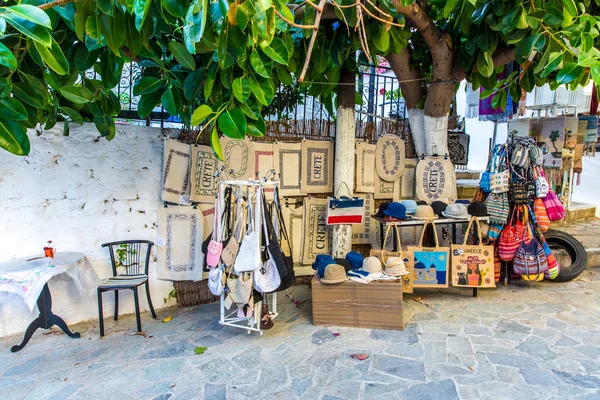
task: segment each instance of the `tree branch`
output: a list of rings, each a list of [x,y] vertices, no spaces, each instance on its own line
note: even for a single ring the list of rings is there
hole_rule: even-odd
[[[513,61],[515,56],[515,48],[500,48],[496,49],[492,56],[492,59],[495,67],[501,66]],[[453,79],[457,82],[459,82],[466,78],[467,74],[457,62],[453,69]],[[478,66],[474,65],[473,72],[477,72],[477,67]]]
[[[413,68],[410,63],[412,55],[412,50],[408,47],[402,50],[399,54],[395,54],[389,53],[386,57],[395,75],[400,83],[401,91],[406,103],[407,109],[412,109],[416,108],[418,103],[425,97],[425,89],[423,85],[422,76],[420,72],[417,68]]]
[[[54,7],[66,5],[67,4],[76,1],[74,0],[56,0],[54,1],[49,3],[45,3],[38,6],[39,9],[44,10],[50,9]]]
[[[404,6],[401,0],[392,0],[392,4],[395,6],[397,11],[405,16],[409,21],[418,31],[425,41],[430,49],[432,49],[437,46],[440,42],[444,41],[444,35],[431,18],[416,2],[408,6]]]

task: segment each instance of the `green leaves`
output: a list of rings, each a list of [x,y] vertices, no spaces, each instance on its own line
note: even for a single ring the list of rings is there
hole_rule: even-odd
[[[157,105],[160,104],[162,95],[164,92],[164,88],[159,88],[159,89],[147,94],[142,95],[139,101],[138,106],[138,114],[141,118],[145,118],[149,116]]]
[[[95,115],[93,119],[95,125],[98,130],[103,137],[110,141],[115,137],[116,131],[115,122],[113,117],[107,115],[99,116]]]
[[[383,53],[387,52],[389,48],[390,42],[390,37],[389,33],[382,24],[378,23],[371,24],[371,38],[376,48]]]
[[[76,104],[84,104],[90,102],[93,98],[93,93],[88,89],[84,87],[76,86],[67,86],[60,88],[60,93],[68,100]]]
[[[64,75],[68,74],[69,70],[69,64],[57,42],[51,37],[51,47],[47,47],[43,45],[36,41],[34,43],[35,47],[45,64],[59,75]]]
[[[209,115],[211,115],[213,112],[210,106],[209,106],[205,104],[202,105],[196,109],[192,115],[191,122],[192,126],[197,126],[203,123]]]
[[[144,77],[135,84],[133,88],[133,92],[134,96],[142,95],[146,94],[151,93],[159,89],[163,84],[163,80],[153,77]]]
[[[219,160],[223,160],[223,155],[221,146],[218,133],[216,127],[217,126],[214,126],[211,132],[210,141],[211,146],[215,153],[215,154]]]
[[[232,110],[226,110],[219,116],[217,120],[219,128],[225,136],[236,139],[243,139],[246,133],[247,127],[246,119],[244,113],[239,109],[234,109]]]
[[[479,52],[477,59],[477,68],[479,73],[485,77],[489,77],[493,74],[494,70],[494,64],[492,58],[490,54],[486,52]]]
[[[255,72],[261,76],[265,78],[268,78],[270,73],[266,68],[257,50],[253,49],[251,53],[250,59],[250,63]]]
[[[152,3],[152,0],[133,0],[133,10],[136,16],[136,27],[138,31],[140,31],[148,14],[148,12]]]
[[[17,99],[13,98],[5,98],[0,100],[0,118],[5,118],[11,120],[27,120],[28,116],[27,112],[24,106]]]
[[[273,99],[274,95],[274,90],[269,79],[257,81],[253,75],[249,75],[249,83],[251,91],[254,95],[260,104],[266,106],[270,104]]]
[[[174,88],[169,88],[171,89],[166,90],[161,97],[161,103],[164,109],[170,114],[175,116],[180,114],[181,106],[181,102],[180,91]]]
[[[20,124],[10,119],[0,118],[0,147],[8,151],[13,154],[22,156],[24,155],[28,155],[30,151],[30,142],[25,128]]]
[[[537,42],[544,37],[540,34],[536,34],[521,41],[517,46],[515,50],[515,61],[520,64],[525,63]]]
[[[239,102],[243,103],[247,101],[250,94],[250,85],[248,80],[244,78],[237,78],[232,82],[232,87],[234,95]]]
[[[20,32],[26,36],[39,43],[45,46],[50,47],[52,43],[51,36],[47,28],[15,15],[11,13],[7,13],[2,15],[7,22]]]
[[[583,71],[582,67],[573,62],[568,64],[564,65],[562,69],[558,72],[556,80],[558,84],[566,84],[571,82],[577,78],[581,73]]]
[[[541,76],[542,77],[546,77],[556,70],[562,62],[564,57],[564,53],[562,52],[552,52],[549,56],[548,62],[547,64],[542,71]]]
[[[195,70],[196,66],[195,65],[194,57],[191,55],[183,44],[173,41],[169,43],[169,49],[178,63],[183,67],[189,70]]]
[[[35,24],[40,25],[47,28],[51,28],[51,21],[46,12],[42,10],[35,6],[27,4],[20,4],[7,7],[0,7],[0,14],[6,18],[10,21],[10,14],[15,16],[31,22]],[[10,13],[8,17],[5,15],[6,11]]]
[[[274,38],[269,45],[261,45],[261,48],[266,55],[276,62],[283,65],[287,65],[289,60],[288,51],[286,46],[282,40],[278,38]]]
[[[15,71],[17,68],[17,61],[12,52],[2,43],[0,43],[0,65],[6,67],[11,71]]]

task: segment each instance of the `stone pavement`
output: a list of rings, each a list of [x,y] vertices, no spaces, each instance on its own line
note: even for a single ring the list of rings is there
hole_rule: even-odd
[[[596,218],[588,218],[588,219],[576,221],[565,224],[553,224],[552,229],[564,231],[576,237],[584,246],[588,255],[588,266],[600,266],[600,219]]]
[[[0,338],[0,399],[255,399],[530,399],[600,399],[600,270],[592,268],[575,281],[560,284],[548,282],[480,291],[479,298],[472,298],[469,289],[425,290],[405,297],[405,331],[394,331],[312,326],[310,300],[299,308],[283,295],[279,302],[281,312],[274,328],[262,336],[219,325],[217,304],[181,309],[162,309],[158,318],[173,315],[172,322],[152,321],[146,313],[141,319],[147,337],[126,335],[134,330],[134,318],[128,315],[117,322],[107,319],[107,336],[100,340],[95,322],[73,326],[83,334],[77,341],[63,335],[38,333],[24,350],[16,354],[9,353],[10,346],[20,341],[20,337]],[[293,287],[291,293],[299,302],[309,298],[308,287]],[[349,356],[354,353],[365,353],[370,356],[362,362]],[[207,346],[206,352],[197,356],[194,352],[195,346]]]

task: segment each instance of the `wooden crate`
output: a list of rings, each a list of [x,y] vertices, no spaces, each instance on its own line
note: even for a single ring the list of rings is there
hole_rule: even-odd
[[[402,308],[403,304],[402,287],[400,281],[388,282],[375,282],[364,284],[349,281],[334,285],[322,284],[315,274],[312,281],[312,299],[313,321],[314,325],[342,326],[364,328],[400,330],[404,329]]]

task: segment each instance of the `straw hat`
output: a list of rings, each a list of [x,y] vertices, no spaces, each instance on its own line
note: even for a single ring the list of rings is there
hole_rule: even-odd
[[[426,220],[437,219],[439,218],[434,212],[432,207],[428,205],[418,205],[416,211],[416,212],[413,218],[415,219],[422,220]]]
[[[324,277],[321,279],[321,283],[328,284],[335,284],[344,282],[350,279],[346,276],[346,272],[343,266],[338,264],[330,264],[326,266],[324,273]]]
[[[440,213],[446,218],[459,219],[469,219],[470,216],[467,210],[467,206],[463,204],[458,204],[454,203],[456,204],[451,204],[447,206],[445,210]]]
[[[367,272],[370,274],[382,272],[382,265],[380,260],[376,257],[370,256],[372,257],[366,257],[363,261],[362,270]]]
[[[395,276],[401,276],[408,275],[409,271],[406,270],[404,262],[401,257],[391,257],[386,260],[385,265],[385,271],[384,271],[386,275]]]

